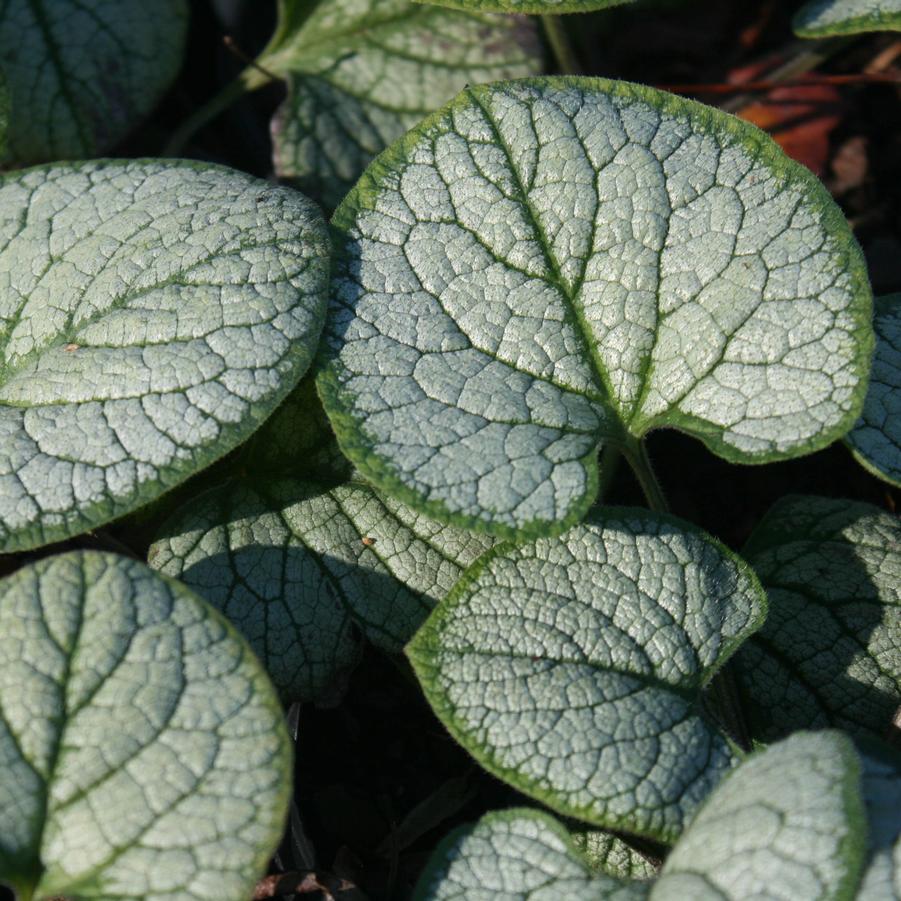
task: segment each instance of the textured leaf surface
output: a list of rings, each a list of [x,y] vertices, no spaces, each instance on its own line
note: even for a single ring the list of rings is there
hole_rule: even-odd
[[[408,645],[408,653],[431,705],[454,736],[490,771],[558,811],[603,826],[673,841],[702,799],[734,761],[726,740],[700,711],[700,691],[735,648],[761,623],[765,608],[764,594],[749,568],[712,539],[680,521],[637,509],[595,514],[560,538],[497,547],[472,567]]]
[[[9,175],[0,186],[0,550],[6,552],[45,543],[89,529],[148,502],[246,439],[298,381],[310,364],[324,318],[329,246],[326,228],[316,207],[302,195],[224,168],[162,161],[105,162],[65,167],[43,167]]]
[[[901,896],[901,755],[887,748],[878,748],[868,743],[862,756],[862,786],[868,821],[869,860],[855,901],[897,901]]]
[[[561,825],[545,814],[525,809],[486,814],[476,825],[458,830],[441,843],[428,863],[414,894],[415,901],[558,901],[638,901],[648,895],[642,884],[627,885],[602,875],[593,874]]]
[[[19,163],[95,156],[112,147],[153,108],[180,68],[187,26],[188,9],[184,0],[157,0],[151,4],[141,0],[0,0],[0,54],[9,82],[14,107],[9,152]]]
[[[575,845],[585,857],[593,869],[623,880],[641,880],[653,878],[657,873],[653,864],[621,839],[611,833],[592,830],[585,830],[570,834]]]
[[[901,30],[901,0],[811,0],[795,15],[794,24],[795,32],[802,37],[814,38],[874,31],[892,30],[896,31]]]
[[[896,517],[867,504],[821,498],[787,497],[774,506],[757,528],[742,553],[755,569],[769,595],[769,613],[764,627],[739,651],[736,671],[754,736],[767,741],[798,729],[832,725],[859,734],[883,734],[901,700],[901,525]]]
[[[669,856],[650,896],[655,901],[746,901],[753,898],[792,901],[830,901],[851,898],[863,865],[866,826],[859,785],[860,764],[850,739],[837,732],[799,733],[746,760],[713,792]]]
[[[846,439],[858,460],[869,470],[882,479],[901,488],[901,293],[877,299],[874,324],[877,340],[867,396],[862,416]]]
[[[298,4],[284,4],[282,26],[271,49],[263,54],[261,65],[288,78],[288,97],[271,124],[277,174],[295,179],[301,188],[334,209],[376,154],[468,84],[534,74],[541,70],[541,52],[534,25],[526,19],[463,13],[414,4],[408,0],[326,0],[305,19]],[[300,19],[292,28],[291,13]]]
[[[605,439],[634,452],[635,441],[654,427],[673,426],[695,435],[727,460],[762,462],[805,453],[841,437],[860,415],[872,346],[871,297],[860,253],[837,207],[809,171],[790,161],[756,128],[712,109],[640,86],[596,80],[551,78],[471,88],[380,156],[333,217],[340,237],[319,387],[343,449],[369,480],[438,516],[508,536],[559,530],[581,517],[596,495],[596,448]]]
[[[311,481],[259,479],[239,488],[232,483],[195,499],[163,529],[163,537],[151,547],[151,565],[178,578],[224,612],[251,642],[286,701],[320,699],[328,689],[339,687],[358,657],[361,636],[390,652],[398,652],[470,563],[489,546],[491,540],[434,522],[395,501],[379,497],[367,484],[355,482],[328,487]]]
[[[434,3],[439,5],[463,10],[537,14],[551,14],[587,12],[625,4],[634,0],[415,0],[421,3]]]
[[[159,576],[140,563],[110,554],[70,553],[27,566],[0,584],[0,880],[12,882],[24,899],[64,895],[77,898],[196,899],[245,901],[280,837],[290,796],[291,752],[278,701],[256,658],[226,622],[186,588]]]

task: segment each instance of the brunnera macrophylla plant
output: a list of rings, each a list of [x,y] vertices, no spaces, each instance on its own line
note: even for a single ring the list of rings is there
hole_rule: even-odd
[[[0,878],[22,898],[248,899],[278,843],[291,794],[291,751],[281,706],[294,701],[337,702],[365,643],[408,658],[438,719],[482,767],[566,820],[526,808],[495,812],[447,837],[424,871],[416,898],[888,899],[901,896],[901,769],[881,740],[901,702],[901,526],[872,505],[796,495],[775,504],[739,553],[668,511],[644,444],[652,429],[679,428],[731,463],[765,464],[845,441],[865,467],[891,484],[899,473],[897,297],[873,301],[861,254],[845,220],[821,184],[755,128],[713,109],[638,85],[584,78],[511,78],[540,70],[533,23],[493,12],[574,13],[613,3],[456,1],[456,11],[404,1],[280,2],[275,34],[252,70],[175,137],[181,141],[233,97],[275,73],[289,85],[273,129],[277,168],[337,207],[330,236],[318,207],[302,194],[217,165],[164,159],[67,161],[4,174],[0,197],[0,550],[32,551],[152,507],[156,533],[146,561],[84,549],[29,561],[0,583]],[[57,146],[44,134],[54,123],[36,114],[26,135],[13,64],[9,142],[14,160],[94,153],[108,144],[81,119],[86,96],[69,90]],[[609,507],[598,497],[600,467],[620,453],[634,470],[651,509]],[[128,125],[172,77],[162,53]],[[85,77],[82,59],[59,54],[53,76],[65,86]],[[0,42],[20,17],[46,4],[0,4]],[[77,36],[104,2],[80,0],[69,33]],[[180,42],[180,6],[154,24]],[[642,858],[638,838],[664,850],[662,867]],[[436,66],[433,37],[440,30],[450,63]],[[34,96],[52,99],[61,87],[39,83]]]

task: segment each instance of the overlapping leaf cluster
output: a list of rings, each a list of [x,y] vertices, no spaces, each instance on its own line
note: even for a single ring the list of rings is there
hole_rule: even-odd
[[[272,126],[275,170],[335,210],[330,233],[318,206],[298,191],[219,166],[168,159],[64,161],[3,174],[0,193],[0,550],[10,555],[80,536],[137,511],[156,529],[147,562],[95,550],[11,560],[16,571],[0,584],[0,877],[22,897],[247,899],[279,840],[291,793],[291,751],[280,702],[337,703],[365,643],[408,658],[438,719],[486,770],[566,819],[526,808],[492,813],[446,837],[423,872],[417,899],[901,898],[901,767],[887,745],[901,704],[901,527],[893,515],[865,503],[797,496],[776,503],[739,553],[669,512],[647,455],[645,435],[658,428],[681,429],[730,462],[760,464],[803,455],[843,439],[868,471],[896,486],[901,472],[898,295],[873,301],[861,253],[843,216],[820,183],[756,129],[716,110],[642,86],[587,78],[533,77],[542,67],[536,22],[521,15],[583,12],[617,4],[605,0],[280,1],[277,29],[256,63],[172,139],[178,144],[241,92],[282,77],[288,92]],[[0,143],[12,165],[99,155],[113,146],[148,113],[177,72],[188,14],[182,3],[0,1]],[[892,4],[814,3],[798,16],[801,35],[896,26]],[[623,454],[652,509],[606,507],[598,496],[598,452]]]

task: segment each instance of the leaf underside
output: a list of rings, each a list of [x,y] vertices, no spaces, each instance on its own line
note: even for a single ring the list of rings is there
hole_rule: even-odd
[[[816,38],[876,31],[901,31],[901,0],[812,0],[799,10],[793,21],[795,33],[804,38]]]
[[[139,159],[41,167],[10,174],[0,184],[0,456],[0,552],[37,546],[85,531],[142,506],[246,440],[297,383],[312,359],[325,315],[329,238],[317,208],[300,194],[219,166]]]
[[[181,67],[189,11],[184,0],[41,0],[0,0],[0,57],[8,78],[13,104],[9,152],[15,162],[26,163],[97,156],[115,145],[152,110]]]
[[[281,837],[291,791],[291,747],[275,692],[247,645],[222,618],[183,586],[158,576],[137,561],[89,551],[50,557],[20,570],[0,583],[0,878],[13,885],[22,897],[123,898],[245,901]]]
[[[753,736],[765,742],[802,728],[838,727],[857,735],[883,735],[901,701],[901,526],[895,516],[867,504],[820,497],[785,497],[762,519],[743,552],[769,594],[769,613],[765,625],[739,652],[734,669]]]
[[[453,735],[491,772],[559,812],[599,825],[671,841],[680,833],[691,813],[734,761],[728,742],[700,711],[700,691],[737,645],[759,626],[766,608],[763,592],[748,568],[711,538],[677,520],[640,510],[614,510],[595,514],[560,538],[494,548],[473,565],[406,648],[430,704]]]
[[[318,387],[343,449],[368,480],[433,516],[508,537],[557,533],[581,518],[597,492],[596,449],[605,440],[629,450],[652,428],[671,426],[700,438],[716,453],[735,462],[760,463],[807,453],[843,436],[860,414],[872,350],[871,297],[860,251],[837,207],[809,171],[787,159],[762,132],[716,110],[643,87],[592,79],[546,78],[469,89],[378,158],[334,215],[338,246]]]
[[[534,24],[525,18],[476,15],[414,4],[408,0],[330,0],[319,4],[297,30],[286,26],[275,48],[263,53],[260,64],[286,78],[289,94],[271,122],[275,168],[279,175],[289,179],[333,210],[357,180],[372,157],[469,84],[536,74],[541,69],[542,55]]]
[[[861,418],[846,437],[846,441],[861,464],[876,476],[897,487],[901,487],[901,293],[877,299],[874,320],[874,327],[877,340],[865,405]]]

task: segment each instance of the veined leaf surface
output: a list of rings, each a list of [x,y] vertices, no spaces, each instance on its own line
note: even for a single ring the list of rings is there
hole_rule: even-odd
[[[550,901],[564,898],[568,901],[638,901],[647,897],[647,889],[641,883],[625,884],[604,875],[593,873],[572,842],[565,829],[550,816],[527,808],[486,814],[477,824],[457,830],[441,843],[427,865],[414,894],[414,901]]]
[[[668,857],[649,897],[654,901],[745,901],[750,898],[787,899],[794,901],[841,901],[852,898],[864,864],[866,823],[860,788],[860,763],[850,739],[838,732],[799,733],[746,760],[715,789]]]
[[[239,487],[232,482],[194,499],[163,528],[161,538],[152,546],[150,560],[155,568],[182,581],[226,614],[250,641],[285,700],[315,700],[339,689],[357,660],[362,636],[387,652],[398,653],[468,565],[491,544],[490,539],[440,524],[389,498],[381,498],[366,484],[355,480],[338,485],[269,477],[252,480]]]
[[[796,15],[793,22],[795,33],[804,38],[816,38],[875,31],[901,31],[901,0],[811,0]]]
[[[656,874],[656,869],[652,863],[620,838],[609,832],[586,829],[570,833],[575,845],[585,857],[594,870],[622,880],[645,880],[653,878]]]
[[[428,699],[447,728],[486,769],[559,812],[602,826],[674,841],[696,807],[736,760],[727,740],[701,711],[700,693],[721,665],[764,618],[765,597],[750,568],[711,538],[681,521],[644,511],[612,508],[610,512],[596,513],[561,537],[496,547],[480,559],[432,614],[406,649]]]
[[[862,465],[880,478],[901,488],[901,293],[877,299],[875,308],[874,325],[877,340],[868,391],[862,417],[847,436],[846,441]]]
[[[894,901],[901,896],[901,755],[894,749],[866,742],[861,755],[863,796],[867,809],[869,859],[855,901]]]
[[[83,899],[246,901],[281,836],[290,796],[291,747],[277,698],[256,658],[225,620],[183,586],[157,575],[141,563],[114,555],[89,552],[51,557],[22,569],[0,583],[0,879],[13,885],[21,898],[62,896]]]
[[[610,440],[634,458],[638,440],[653,428],[669,426],[691,433],[728,460],[755,464],[807,453],[841,437],[853,424],[862,408],[873,341],[870,292],[862,257],[842,215],[820,183],[754,127],[707,107],[644,87],[593,79],[544,78],[471,88],[376,159],[333,217],[339,240],[319,388],[343,449],[367,479],[432,515],[508,537],[561,531],[582,516],[596,496],[598,444]]]
[[[100,161],[69,166],[40,167],[8,175],[0,184],[0,549],[7,552],[51,542],[92,528],[143,505],[244,441],[297,383],[311,362],[324,319],[330,245],[324,222],[314,204],[300,194],[222,167],[162,161]]]
[[[9,140],[11,157],[18,162],[35,162],[96,156],[112,147],[153,108],[180,69],[189,13],[185,0],[17,0],[0,0],[0,56],[9,81],[13,107]]]
[[[820,728],[831,725],[858,734],[883,735],[901,701],[901,524],[896,517],[871,505],[841,500],[800,496],[784,498],[767,513],[743,549],[743,556],[753,566],[769,596],[769,613],[764,627],[740,650],[735,667],[753,736],[766,742],[801,728]]]
[[[416,0],[416,2],[433,4],[463,10],[493,12],[540,14],[583,13],[617,6],[632,2],[634,0]]]
[[[281,5],[281,24],[259,64],[287,79],[289,95],[272,122],[275,167],[278,175],[294,179],[301,188],[334,209],[376,154],[469,84],[534,74],[541,70],[542,56],[534,24],[527,19],[464,13],[418,5],[407,0],[324,0],[307,17],[300,3],[289,0]]]

